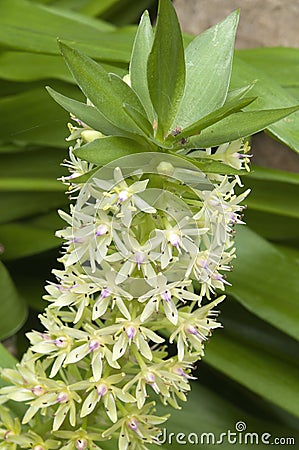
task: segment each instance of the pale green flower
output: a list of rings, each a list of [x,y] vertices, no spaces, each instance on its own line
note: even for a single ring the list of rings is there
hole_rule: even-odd
[[[123,392],[121,388],[115,385],[123,382],[124,373],[120,373],[103,378],[97,381],[91,379],[88,381],[83,381],[72,385],[72,388],[76,390],[85,390],[89,392],[82,405],[80,417],[84,417],[91,414],[97,406],[99,402],[103,401],[105,411],[112,422],[117,422],[117,402],[135,402],[135,398],[131,394]]]
[[[212,330],[221,326],[220,322],[219,324],[215,319],[217,313],[211,309],[225,299],[225,296],[220,296],[212,302],[199,308],[191,313],[180,311],[179,314],[179,320],[178,325],[169,338],[170,344],[177,340],[178,358],[180,362],[184,360],[185,353],[187,353],[194,350],[200,354],[203,354],[203,343],[211,333]]]
[[[150,443],[159,443],[157,437],[160,431],[156,426],[166,421],[168,416],[159,417],[153,414],[154,412],[154,402],[151,402],[138,411],[130,411],[129,405],[123,412],[123,417],[103,433],[103,437],[108,437],[113,435],[116,431],[120,429],[118,444],[119,450],[127,450],[129,447],[137,450],[146,450],[147,448],[145,444]]]
[[[133,343],[144,357],[149,360],[152,360],[153,355],[150,347],[147,341],[150,340],[158,344],[164,342],[164,339],[150,329],[142,325],[141,324],[140,317],[130,321],[120,318],[117,319],[117,324],[106,327],[101,330],[103,335],[114,335],[115,342],[113,348],[113,361],[116,361],[124,355],[128,347]]]

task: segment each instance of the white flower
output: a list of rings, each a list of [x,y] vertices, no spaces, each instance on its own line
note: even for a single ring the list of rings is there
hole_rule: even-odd
[[[177,301],[184,303],[188,300],[195,301],[199,301],[199,297],[194,293],[184,289],[186,287],[191,287],[191,280],[187,280],[182,282],[177,282],[169,283],[166,277],[161,274],[159,274],[156,278],[149,281],[153,287],[153,289],[149,291],[138,299],[141,303],[146,302],[146,304],[140,318],[142,322],[148,320],[154,312],[159,310],[159,306],[161,302],[166,318],[176,326],[178,320]]]
[[[121,266],[114,281],[118,284],[122,283],[129,277],[130,277],[135,269],[137,270],[137,277],[143,277],[147,280],[156,277],[156,272],[154,268],[156,264],[155,261],[160,253],[153,252],[153,245],[156,244],[149,239],[142,246],[133,235],[128,235],[126,232],[122,233],[121,239],[115,231],[114,236],[114,241],[118,251],[105,259],[109,262],[120,262]]]
[[[75,208],[71,208],[71,215],[66,214],[64,211],[59,211],[60,216],[71,226],[57,232],[57,236],[66,240],[65,246],[66,253],[63,259],[66,268],[71,266],[78,262],[84,264],[87,260],[90,265],[94,273],[96,269],[96,264],[100,264],[107,254],[110,245],[112,240],[112,218],[101,210],[95,210],[94,205],[86,205],[80,211]]]
[[[133,412],[127,406],[127,414],[125,415],[113,425],[103,433],[103,437],[109,437],[120,428],[118,444],[119,450],[126,450],[131,447],[132,448],[146,450],[145,443],[155,443],[159,444],[158,436],[161,431],[155,426],[167,421],[168,416],[159,417],[153,414],[154,412],[153,407],[155,403],[151,402],[143,407],[140,411],[136,411],[136,409],[132,407]]]
[[[126,402],[135,402],[135,398],[129,393],[124,393],[120,387],[116,386],[117,384],[122,382],[125,376],[124,372],[119,374],[113,375],[100,379],[96,382],[93,380],[76,383],[72,386],[73,389],[78,390],[85,390],[89,392],[82,405],[80,417],[84,417],[92,413],[98,404],[103,401],[105,411],[111,421],[115,423],[117,420],[117,401]]]
[[[101,189],[103,192],[97,195],[97,207],[105,211],[111,210],[117,213],[117,217],[121,218],[121,222],[126,226],[128,226],[132,219],[132,212],[139,210],[148,213],[155,213],[156,209],[143,200],[139,194],[145,190],[149,180],[137,181],[129,185],[124,178],[120,167],[116,167],[114,170],[114,181],[109,181],[101,180],[95,177],[93,181],[96,187]]]
[[[73,343],[73,348],[69,353],[64,362],[65,365],[78,363],[88,355],[91,357],[91,367],[94,379],[97,381],[101,379],[103,370],[103,366],[104,360],[108,362],[109,366],[116,369],[120,368],[119,364],[113,359],[111,349],[110,351],[109,345],[113,344],[113,338],[107,334],[104,334],[102,329],[96,329],[89,325],[86,325],[87,332],[84,332],[84,337]],[[81,345],[76,346],[77,343]]]
[[[117,319],[117,324],[105,327],[100,331],[104,335],[114,335],[115,342],[113,348],[113,361],[116,361],[124,355],[128,347],[133,343],[144,357],[149,360],[152,360],[152,351],[147,341],[150,340],[156,343],[160,343],[164,342],[164,339],[150,329],[143,326],[142,327],[140,317],[133,320],[127,320],[120,318]]]
[[[190,313],[179,311],[179,321],[178,325],[169,338],[170,344],[177,340],[178,355],[178,359],[180,362],[184,360],[185,352],[189,350],[193,352],[193,348],[200,356],[203,352],[203,343],[211,333],[212,330],[221,326],[222,325],[214,320],[218,313],[210,310],[215,306],[224,300],[225,296],[221,296],[210,303],[197,309],[194,312]]]

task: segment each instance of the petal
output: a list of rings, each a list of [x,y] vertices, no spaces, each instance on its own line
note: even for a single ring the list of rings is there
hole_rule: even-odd
[[[67,404],[62,404],[64,405],[60,405],[57,411],[54,415],[54,419],[52,429],[54,430],[52,431],[57,431],[60,427],[64,421],[65,419],[70,406]]]
[[[128,344],[128,340],[124,332],[119,337],[115,344],[113,348],[113,361],[115,361],[125,354],[125,352]]]
[[[100,380],[102,376],[103,365],[102,360],[102,353],[99,351],[93,353],[91,367],[92,365],[92,368],[93,376],[96,382]]]
[[[136,344],[138,349],[145,358],[151,361],[152,359],[152,353],[150,348],[148,344],[142,335],[139,333],[136,338]]]
[[[95,408],[99,400],[99,397],[97,391],[94,389],[93,389],[86,398],[83,403],[80,416],[81,418],[86,416],[90,414]]]
[[[110,391],[109,394],[108,392],[104,397],[104,402],[107,414],[113,423],[116,423],[117,421],[117,414],[115,402],[113,395]]]
[[[143,322],[147,320],[153,313],[155,310],[158,303],[157,304],[157,299],[153,298],[151,298],[147,303],[143,310],[143,311],[140,317],[141,322]]]

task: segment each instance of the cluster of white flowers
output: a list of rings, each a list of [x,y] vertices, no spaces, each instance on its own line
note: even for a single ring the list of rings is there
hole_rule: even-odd
[[[241,185],[238,177],[203,173],[186,159],[164,153],[142,153],[122,158],[94,172],[85,184],[76,183],[76,178],[91,170],[92,165],[75,157],[71,148],[70,161],[65,163],[72,175],[63,179],[77,195],[69,214],[59,211],[68,226],[56,234],[65,240],[64,253],[59,260],[64,269],[53,271],[57,282],[50,282],[46,287],[49,306],[40,318],[44,331],[27,333],[31,346],[15,369],[4,369],[1,376],[11,384],[0,390],[0,403],[8,401],[24,402],[27,408],[21,424],[11,417],[6,406],[0,406],[0,449],[28,448],[36,450],[61,449],[100,449],[102,441],[118,436],[119,449],[146,449],[148,443],[158,442],[159,426],[168,416],[159,417],[154,414],[154,399],[160,399],[163,404],[179,408],[178,400],[185,401],[190,388],[192,365],[202,357],[205,342],[213,330],[220,326],[212,309],[224,299],[223,295],[209,302],[217,290],[224,290],[226,282],[224,272],[230,270],[231,261],[235,257],[233,233],[235,224],[243,223],[241,202],[249,192],[237,196],[234,191],[237,184]],[[219,147],[213,154],[209,149],[192,154],[194,158],[203,156],[222,161],[235,168],[248,167],[247,145],[239,141]],[[77,138],[76,147],[89,140],[101,138],[101,134],[79,122],[79,127],[71,127],[71,138]],[[170,354],[166,343],[176,344],[177,351]]]

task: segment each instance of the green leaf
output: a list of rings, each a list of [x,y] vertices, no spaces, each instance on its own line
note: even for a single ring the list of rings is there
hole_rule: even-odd
[[[107,73],[102,66],[98,64],[86,56],[62,43],[59,43],[62,53],[69,68],[86,97],[90,99],[95,106],[108,121],[120,128],[131,133],[143,134],[133,121],[130,119],[121,106],[126,103],[137,109],[141,114],[145,114],[144,110],[138,98],[132,89],[116,75]]]
[[[63,186],[61,182],[52,179],[38,178],[33,179],[25,178],[14,178],[11,177],[7,178],[0,178],[0,192],[3,191],[37,191],[41,192],[45,191],[50,192],[60,192],[66,190],[65,186]]]
[[[94,129],[100,131],[104,134],[113,134],[118,133],[120,134],[124,131],[117,127],[107,120],[103,114],[94,107],[67,97],[55,91],[49,87],[45,87],[53,99],[61,106],[66,110]]]
[[[51,78],[61,80],[70,83],[74,83],[74,79],[68,70],[61,56],[24,52],[10,51],[0,53],[0,78],[8,80],[21,82],[26,81],[47,80]],[[112,71],[121,76],[125,75],[127,72],[126,64],[119,63],[118,65],[114,64],[102,64],[106,71],[110,72]]]
[[[0,368],[15,368],[16,363],[18,362],[7,350],[0,342]],[[15,402],[11,401],[6,404],[9,408],[17,417],[21,418],[24,414],[27,408],[25,404]],[[0,376],[0,387],[4,386],[8,384],[3,380],[2,380]]]
[[[206,148],[215,146],[257,133],[267,127],[271,124],[285,117],[298,110],[299,106],[295,106],[288,108],[275,109],[252,111],[238,112],[227,117],[206,129],[198,136],[191,138],[187,144],[189,148]]]
[[[10,224],[6,224],[0,225],[0,241],[3,245],[4,249],[2,256],[3,260],[9,260],[28,256],[40,253],[47,250],[58,247],[61,243],[61,240],[54,236],[54,232],[45,230],[25,224],[12,223]]]
[[[4,265],[0,262],[0,293],[1,298],[0,305],[0,341],[12,335],[21,328],[25,321],[27,316],[27,308],[24,302],[19,295],[13,283],[7,270]],[[2,242],[1,235],[0,233],[0,242]]]
[[[135,123],[139,128],[139,129],[143,131],[144,135],[150,137],[153,135],[153,128],[148,119],[137,110],[135,108],[128,104],[124,104],[123,107],[125,111],[128,115]]]
[[[295,174],[290,174],[289,179],[284,172],[277,171],[278,173],[275,179],[275,171],[259,168],[255,168],[256,172],[246,178],[246,188],[252,188],[252,194],[245,200],[248,207],[252,209],[282,215],[288,217],[299,218],[299,200],[298,191],[299,175]]]
[[[134,37],[134,29],[115,30],[114,26],[98,21],[93,21],[92,27],[90,22],[86,23],[88,19],[84,16],[77,14],[70,17],[70,13],[48,9],[24,0],[1,0],[0,5],[0,15],[1,19],[0,36],[0,44],[7,48],[49,54],[58,54],[58,50],[56,41],[57,37],[68,41],[77,48],[93,57],[106,61],[117,61],[128,62],[131,49]],[[65,17],[68,13],[69,17]]]
[[[233,284],[226,289],[250,311],[296,339],[299,339],[299,331],[298,327],[299,313],[297,301],[299,293],[298,268],[282,254],[272,245],[252,231],[247,227],[242,227],[238,230],[236,238],[237,252],[237,257],[233,272],[229,274],[228,280]]]
[[[295,415],[299,417],[299,406],[297,402],[294,402],[294,392],[298,391],[299,368],[268,352],[259,346],[248,343],[244,340],[241,333],[236,336],[230,336],[228,329],[214,335],[206,350],[206,362],[210,365],[257,394]]]
[[[286,90],[263,72],[252,66],[246,63],[239,58],[235,58],[232,75],[231,87],[237,87],[253,80],[257,80],[252,90],[252,94],[258,97],[254,105],[255,109],[279,108],[294,105],[295,101],[293,96],[289,95]],[[297,111],[291,116],[279,121],[278,123],[264,125],[271,134],[294,150],[299,152],[299,129],[298,125],[299,117],[299,112]],[[249,106],[248,110],[252,109],[253,107]]]
[[[75,150],[75,155],[89,162],[102,166],[111,162],[121,157],[135,153],[139,153],[146,150],[142,146],[135,141],[124,137],[116,136],[109,136],[103,138],[97,139]]]
[[[299,48],[275,47],[265,47],[261,48],[236,50],[237,57],[259,70],[264,72],[269,77],[277,83],[283,86],[299,86],[299,67],[298,63],[299,55]]]
[[[69,120],[69,115],[64,111],[52,102],[47,93],[43,88],[39,88],[16,95],[0,99],[0,112],[1,116],[0,131],[0,138],[5,142],[14,142],[24,144],[34,144],[64,148],[66,147],[65,138],[68,132],[66,124]],[[74,88],[67,90],[73,92]],[[18,113],[16,117],[16,110]]]
[[[185,128],[224,105],[227,94],[230,80],[235,36],[240,11],[236,11],[231,14],[223,21],[203,33],[194,39],[188,46],[185,52],[186,68],[186,88],[176,119],[175,117],[174,128],[177,127]]]
[[[298,233],[299,225],[299,220],[297,219],[258,210],[249,207],[246,211],[245,220],[249,227],[262,236],[267,239],[285,243],[287,244],[299,246],[299,237]]]
[[[177,137],[177,139],[187,138],[191,136],[200,134],[202,130],[218,122],[228,116],[239,111],[256,100],[256,96],[252,98],[246,98],[244,99],[234,98],[225,103],[222,107],[204,117],[200,119],[196,122],[184,129],[182,131]]]
[[[153,123],[155,116],[152,103],[150,98],[147,80],[147,65],[148,57],[152,47],[153,41],[153,32],[148,12],[146,10],[141,19],[136,35],[133,47],[131,58],[129,71],[130,75],[131,85],[141,101],[151,123]]]
[[[159,2],[158,17],[152,49],[148,58],[147,75],[149,91],[153,105],[158,117],[158,135],[161,139],[167,134],[177,113],[180,102],[183,95],[185,84],[185,69],[184,52],[182,36],[176,13],[174,8],[169,0],[164,0]]]
[[[0,223],[5,223],[14,220],[26,217],[29,217],[34,214],[45,213],[59,207],[62,207],[68,203],[67,197],[64,193],[60,192],[6,192],[5,195],[0,195],[0,208],[1,212],[0,219]]]

